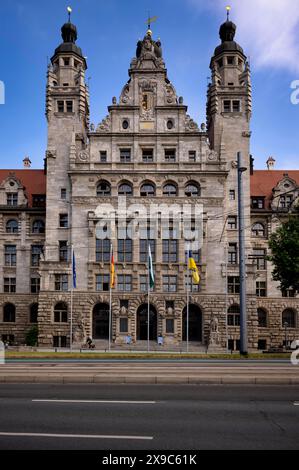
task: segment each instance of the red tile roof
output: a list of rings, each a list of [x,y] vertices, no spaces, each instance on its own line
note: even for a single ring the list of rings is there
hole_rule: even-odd
[[[15,176],[21,183],[25,189],[25,193],[28,199],[29,207],[32,207],[32,195],[46,195],[46,175],[44,174],[44,170],[23,169],[23,170],[8,170],[0,170],[0,184],[10,176]]]
[[[299,186],[299,170],[255,170],[251,178],[251,197],[256,197],[258,196],[265,197],[265,208],[269,209],[269,204],[272,198],[272,189],[276,187],[279,182],[287,175],[292,179],[296,181]]]

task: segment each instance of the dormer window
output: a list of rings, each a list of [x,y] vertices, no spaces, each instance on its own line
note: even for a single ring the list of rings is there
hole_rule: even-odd
[[[279,208],[286,209],[290,208],[292,204],[293,200],[293,196],[291,195],[281,195],[280,197],[279,204]]]
[[[264,197],[253,197],[252,200],[252,209],[264,209],[265,207],[265,202]]]
[[[8,193],[7,196],[7,205],[10,206],[14,207],[18,206],[18,193]]]

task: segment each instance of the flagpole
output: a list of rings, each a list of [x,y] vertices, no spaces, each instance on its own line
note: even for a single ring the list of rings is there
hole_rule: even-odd
[[[188,265],[187,278],[187,319],[186,332],[187,350],[187,354],[189,351],[189,294],[190,280],[190,276],[189,267]],[[188,259],[189,262],[189,257]],[[189,256],[189,254],[187,255]]]
[[[112,269],[111,265],[112,259],[112,251],[113,249],[112,244],[111,242],[110,251],[110,284],[109,282],[110,290],[109,288],[110,292],[109,311],[109,336],[108,349],[110,353],[111,347],[111,333],[112,327],[111,329],[112,317],[112,274],[111,269]]]
[[[73,297],[74,279],[74,256],[73,245],[71,245],[71,262],[72,270],[71,297],[70,316],[70,351],[72,351],[72,341],[73,323]]]
[[[147,351],[150,352],[150,343],[149,339],[150,329],[150,255],[150,249],[149,240],[148,243],[148,307],[147,326]]]

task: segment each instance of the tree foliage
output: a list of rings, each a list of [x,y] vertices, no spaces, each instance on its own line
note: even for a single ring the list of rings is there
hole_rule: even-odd
[[[29,346],[33,346],[31,347],[37,346],[38,342],[38,327],[36,326],[34,326],[27,331],[26,338],[26,345]]]
[[[270,237],[269,246],[273,254],[268,258],[274,264],[273,279],[280,282],[281,289],[293,289],[297,292],[299,292],[299,214],[297,211],[294,215],[290,216],[289,220],[281,225]]]

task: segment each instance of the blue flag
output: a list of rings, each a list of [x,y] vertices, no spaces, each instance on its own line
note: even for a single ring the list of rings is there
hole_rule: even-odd
[[[75,254],[73,250],[72,268],[73,274],[73,288],[76,289],[77,285],[77,280],[76,267],[76,263]]]

